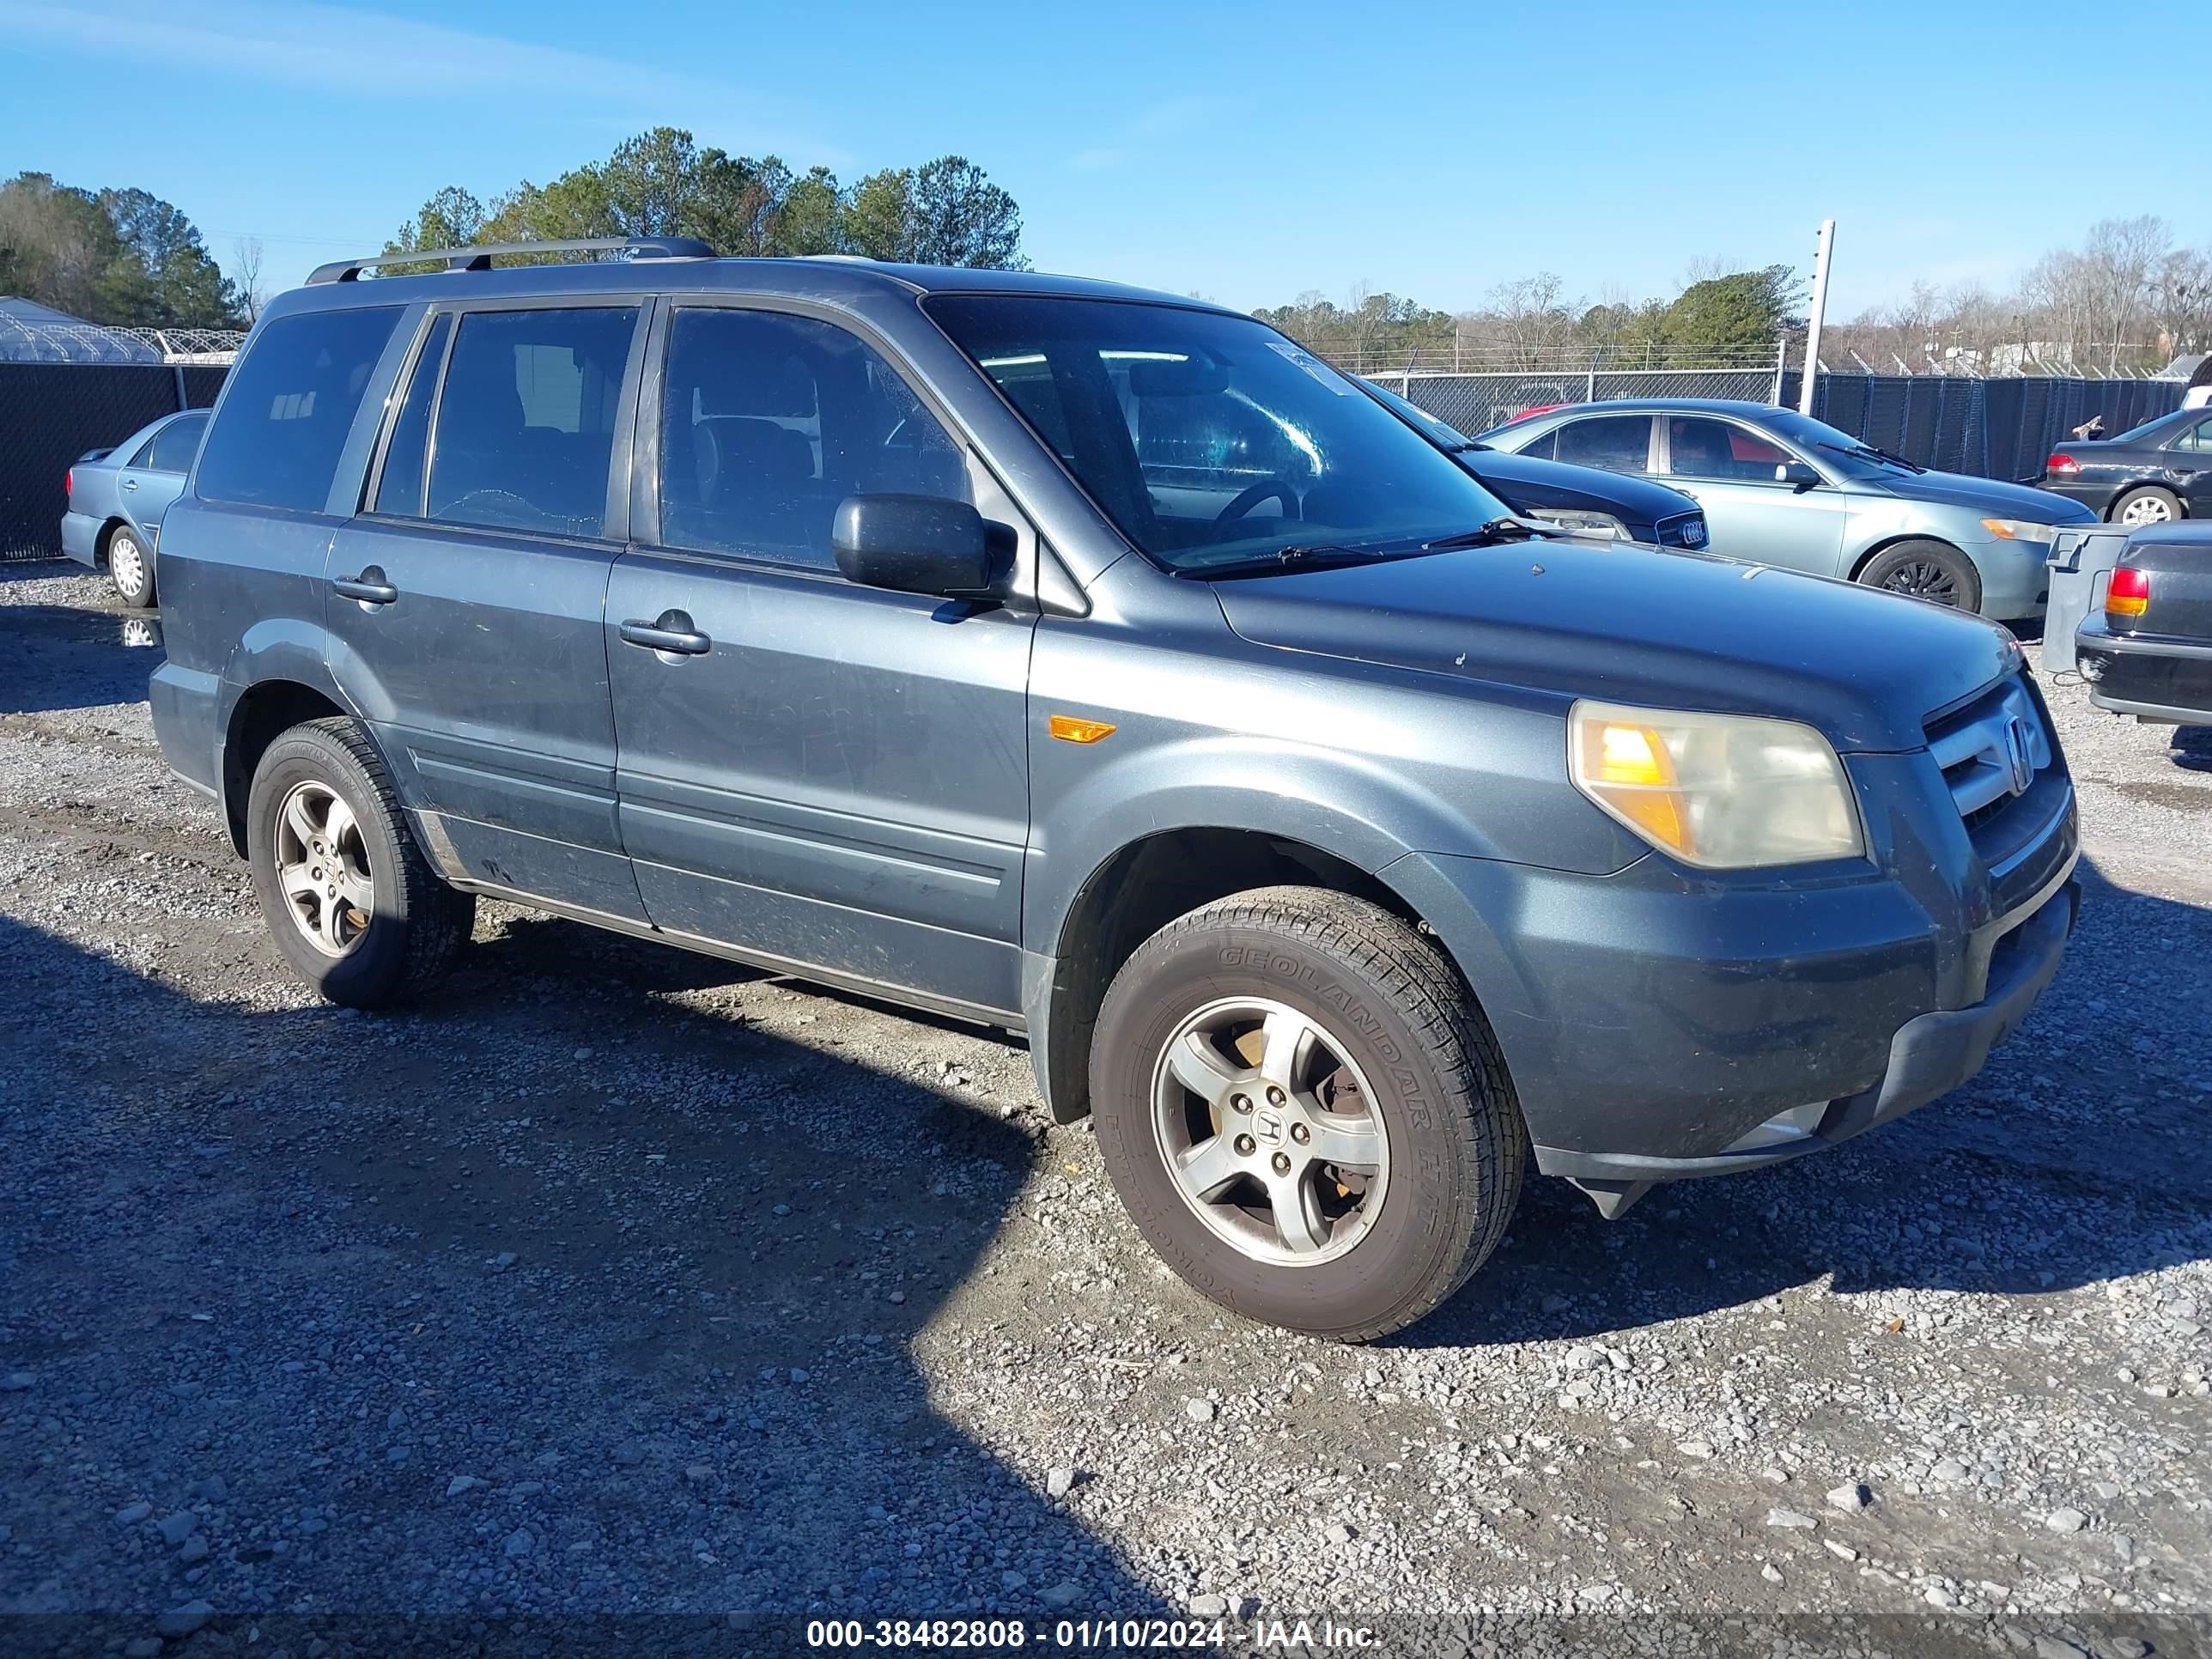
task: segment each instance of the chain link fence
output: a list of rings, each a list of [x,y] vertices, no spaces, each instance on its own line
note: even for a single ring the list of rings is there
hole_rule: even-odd
[[[1468,373],[1419,371],[1372,374],[1368,378],[1471,436],[1534,410],[1565,404],[1633,398],[1726,398],[1771,404],[1776,396],[1777,372],[1771,361],[1763,368],[1748,368],[1551,373],[1534,371]]]
[[[0,362],[0,559],[51,558],[60,550],[60,521],[67,509],[66,476],[70,465],[88,451],[112,447],[154,420],[182,409],[211,406],[228,372],[224,367],[150,364]]]

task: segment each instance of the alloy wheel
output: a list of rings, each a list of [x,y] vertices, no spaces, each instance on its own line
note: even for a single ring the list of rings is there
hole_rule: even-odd
[[[292,920],[303,937],[318,951],[334,958],[349,954],[367,932],[374,912],[374,882],[364,837],[353,810],[328,785],[311,780],[296,785],[285,797],[278,812],[274,851],[279,887]]]
[[[1273,1000],[1247,997],[1211,1002],[1183,1018],[1164,1046],[1155,1066],[1153,1116],[1157,1147],[1184,1203],[1213,1233],[1249,1258],[1276,1265],[1312,1266],[1342,1256],[1366,1234],[1385,1200],[1389,1165],[1388,1133],[1366,1082],[1344,1042],[1316,1019]]]

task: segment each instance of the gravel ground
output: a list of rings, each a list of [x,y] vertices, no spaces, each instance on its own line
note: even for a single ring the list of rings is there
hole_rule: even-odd
[[[1504,1249],[1440,1315],[1379,1347],[1340,1349],[1231,1322],[1165,1273],[1121,1218],[1086,1128],[1049,1126],[1018,1044],[496,905],[434,1008],[365,1018],[317,1004],[286,973],[208,805],[163,771],[142,698],[155,651],[99,579],[49,566],[0,566],[0,1613],[116,1614],[101,1639],[134,1656],[156,1650],[156,1615],[184,1606],[266,1618],[403,1610],[558,1621],[603,1613],[1176,1611],[1531,1620],[1625,1611],[1684,1619],[1856,1613],[2039,1656],[2202,1651],[2212,1609],[2212,1052],[2203,1017],[2212,940],[2212,736],[2120,724],[2063,685],[2051,693],[2081,789],[2094,891],[2061,979],[1975,1083],[1903,1122],[1809,1163],[1660,1193],[1613,1224],[1560,1183],[1534,1181]]]

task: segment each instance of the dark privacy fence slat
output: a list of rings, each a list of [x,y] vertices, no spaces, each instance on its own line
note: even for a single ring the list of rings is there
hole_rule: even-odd
[[[224,368],[122,364],[0,363],[0,558],[48,557],[59,552],[60,520],[66,509],[65,476],[71,463],[89,450],[113,446],[149,422],[184,407],[206,407],[213,403],[227,372]]]
[[[1993,379],[1827,374],[1816,385],[1814,416],[1869,444],[1933,469],[2027,482],[2039,475],[2047,454],[2063,447],[2075,427],[2101,416],[2107,437],[2178,409],[2185,388],[2180,382],[2141,380]],[[1800,379],[1794,371],[1784,378],[1784,402],[1795,407]]]

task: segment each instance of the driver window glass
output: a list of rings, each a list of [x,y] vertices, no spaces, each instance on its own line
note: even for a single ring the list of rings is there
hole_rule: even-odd
[[[659,435],[661,542],[672,547],[743,555],[825,570],[836,569],[830,537],[838,504],[852,495],[915,494],[974,503],[961,448],[881,356],[857,337],[817,319],[748,309],[689,307],[677,310],[670,326]]]
[[[604,535],[615,415],[637,315],[635,307],[471,313],[462,317],[444,382],[432,453],[427,516],[438,520],[590,538]]]
[[[1672,476],[1723,481],[1775,483],[1778,469],[1795,458],[1772,442],[1732,423],[1704,417],[1676,416],[1669,419],[1670,469]]]
[[[1591,417],[1571,422],[1559,428],[1556,457],[1559,461],[1626,473],[1642,473],[1648,471],[1651,421],[1648,415]]]

